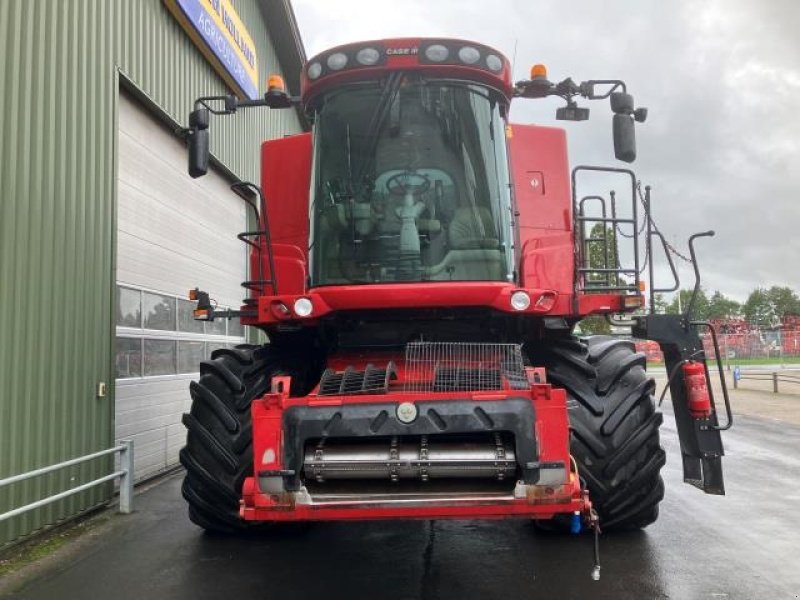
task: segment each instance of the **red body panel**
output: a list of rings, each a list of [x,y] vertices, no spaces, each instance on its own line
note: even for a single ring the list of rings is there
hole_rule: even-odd
[[[309,192],[312,156],[311,133],[306,133],[263,142],[261,158],[261,186],[267,200],[271,239],[273,244],[283,244],[297,247],[307,262],[309,231]]]
[[[549,519],[559,514],[579,512],[587,515],[590,505],[573,475],[573,481],[557,490],[559,502],[533,503],[524,498],[502,502],[476,501],[459,504],[431,503],[431,505],[407,503],[395,506],[355,504],[351,506],[335,506],[300,504],[277,504],[268,496],[258,492],[253,478],[248,478],[243,487],[243,496],[240,514],[244,520],[273,522],[288,521],[350,520],[355,521],[393,519],[485,519],[524,518]]]
[[[484,282],[442,282],[324,287],[308,290],[309,198],[312,158],[311,134],[307,133],[266,142],[261,146],[262,188],[266,196],[278,291],[274,296],[269,286],[253,295],[258,298],[258,316],[242,318],[245,324],[267,326],[282,322],[300,320],[290,310],[297,297],[306,296],[312,299],[315,311],[303,321],[311,325],[320,317],[334,311],[434,307],[489,307],[511,313],[510,294],[519,288],[528,291],[532,301],[525,313],[578,318],[590,314],[625,311],[621,295],[613,294],[574,295],[574,243],[569,172],[565,130],[556,128],[514,124],[508,129],[507,142],[517,212],[517,261],[518,283]],[[458,77],[481,81],[502,90],[510,99],[512,91],[508,61],[502,55],[503,69],[497,73],[462,64],[421,64],[418,55],[411,54],[386,55],[384,62],[378,65],[325,73],[313,83],[303,71],[303,98],[305,103],[321,92],[346,82],[401,69],[418,69],[437,77]],[[333,48],[320,56],[320,61],[335,51],[347,51],[372,45],[384,49],[416,49],[423,41],[417,38],[377,41]],[[271,278],[266,247],[262,241],[262,273],[267,280]],[[251,256],[251,279],[259,278],[257,252]],[[441,40],[455,48],[468,43],[455,40]]]
[[[561,129],[528,125],[514,125],[509,127],[508,142],[513,183],[518,214],[517,223],[521,254],[520,274],[523,287],[552,289],[563,294],[571,294],[573,287],[574,261],[574,245],[568,160],[565,131]]]
[[[592,514],[590,501],[570,458],[567,392],[546,383],[544,369],[526,369],[529,388],[496,390],[447,392],[409,385],[402,351],[375,351],[372,345],[362,352],[326,356],[326,367],[338,373],[364,369],[369,364],[388,369],[389,360],[395,365],[397,379],[388,379],[384,394],[317,395],[317,389],[302,397],[289,397],[290,377],[273,377],[272,391],[252,402],[253,473],[243,484],[240,513],[243,519],[253,521],[346,520],[401,518],[550,518],[558,514]],[[245,306],[244,324],[261,326],[271,332],[316,326],[322,317],[342,311],[373,311],[411,309],[480,307],[527,317],[559,316],[577,319],[584,315],[626,311],[620,294],[575,295],[575,249],[569,167],[564,129],[514,124],[507,129],[510,174],[515,202],[516,281],[465,281],[326,286],[309,289],[309,199],[313,153],[311,133],[264,142],[261,154],[262,186],[267,202],[274,274],[270,272],[269,251],[265,239],[251,254],[251,279],[275,279],[277,292],[266,286],[253,292],[257,301]],[[517,475],[536,468],[540,478],[524,475],[492,488],[497,492],[470,496],[470,492],[408,497],[394,492],[377,497],[314,492],[327,483],[320,477],[303,478],[303,471],[316,463],[305,462],[306,445],[317,437],[305,437],[286,425],[298,413],[312,421],[322,413],[314,407],[357,405],[364,415],[373,409],[368,404],[398,404],[406,402],[442,402],[469,415],[478,410],[472,402],[502,408],[498,401],[532,416],[515,427],[516,440],[535,441],[535,452],[518,465]],[[510,103],[514,91],[508,59],[497,53],[503,67],[492,73],[486,59],[494,49],[460,40],[405,38],[337,46],[309,60],[301,75],[302,104],[309,109],[323,93],[347,83],[384,77],[394,71],[416,71],[432,78],[451,78],[477,82],[498,89]],[[481,64],[425,64],[419,51],[434,41],[456,50],[466,45],[480,47]],[[366,47],[379,49],[379,63],[372,66],[353,66],[356,51]],[[522,290],[530,296],[529,306],[519,312],[511,306],[512,293]],[[328,66],[327,57],[339,52],[348,55],[348,67],[338,71]],[[295,302],[302,297],[311,301],[312,313],[302,316],[294,312]],[[354,427],[338,429],[343,438],[372,435]],[[307,71],[312,64],[319,68],[317,80],[310,80]],[[331,409],[340,420],[348,410]],[[497,468],[497,454],[488,459]],[[299,462],[296,446],[304,453]],[[322,437],[329,436],[326,424]]]
[[[569,295],[560,296],[550,290],[526,290],[531,298],[531,305],[524,311],[513,311],[510,301],[511,294],[521,288],[500,282],[460,282],[456,284],[443,282],[428,284],[411,283],[407,284],[381,284],[319,287],[307,291],[303,296],[312,300],[313,312],[303,320],[310,322],[335,311],[352,310],[375,310],[395,308],[480,307],[490,307],[503,312],[521,314],[566,314],[569,310]],[[299,295],[260,296],[258,304],[258,323],[275,323],[282,320],[299,318],[289,314],[280,319],[274,309],[277,304],[282,304],[290,308]]]
[[[311,134],[306,133],[263,142],[261,152],[261,188],[266,200],[268,220],[275,271],[274,278],[278,282],[277,291],[282,294],[302,295],[305,291],[307,276],[309,227],[308,220],[308,198],[312,155]],[[268,258],[266,239],[259,238],[261,253],[252,250],[250,254],[250,279],[273,279]],[[255,298],[273,294],[270,286],[251,290],[251,297]],[[251,318],[243,317],[243,324],[254,325],[258,322]],[[264,230],[265,224],[260,223],[259,228]]]
[[[448,307],[489,307],[504,313],[549,316],[562,316],[576,314],[572,302],[574,295],[560,294],[550,290],[523,288],[500,282],[441,282],[443,283],[376,284],[365,286],[331,286],[315,288],[302,293],[291,293],[259,296],[257,305],[258,309],[256,318],[242,318],[245,324],[273,325],[281,322],[300,321],[310,325],[315,324],[318,319],[335,311],[399,309]],[[619,295],[605,294],[579,295],[577,312],[584,315],[614,312],[622,312],[626,310]],[[514,311],[510,304],[511,293],[523,289],[531,298],[531,305],[524,311]],[[296,316],[291,310],[294,303],[300,296],[312,300],[313,312],[304,317]],[[284,285],[279,282],[281,292]]]
[[[511,313],[510,296],[513,291],[524,288],[531,296],[531,305],[524,313],[564,316],[625,311],[621,296],[613,294],[595,294],[579,297],[577,303],[573,303],[574,240],[571,228],[571,206],[565,132],[556,128],[514,125],[509,134],[509,150],[518,216],[518,231],[521,250],[519,271],[522,285],[497,282],[452,282],[334,286],[306,290],[309,231],[308,202],[312,151],[310,133],[265,142],[262,147],[262,188],[266,194],[279,294],[274,297],[268,287],[258,300],[258,318],[244,318],[245,324],[268,325],[297,318],[289,312],[274,310],[280,304],[290,308],[299,296],[312,298],[314,312],[304,320],[309,323],[333,311],[452,306],[474,307],[483,306]],[[262,241],[263,274],[270,278],[266,247]],[[257,273],[257,255],[254,251],[251,257],[251,273]]]
[[[416,502],[371,502],[355,500],[321,503],[315,503],[295,494],[271,494],[260,491],[257,484],[259,471],[278,471],[282,468],[283,412],[293,406],[332,406],[357,403],[398,403],[419,400],[449,400],[500,401],[511,395],[515,397],[528,397],[534,406],[536,417],[535,435],[541,463],[559,462],[565,465],[570,465],[566,392],[544,383],[535,383],[527,390],[446,393],[438,392],[416,393],[402,390],[405,374],[402,356],[391,356],[372,353],[368,356],[348,355],[333,360],[329,365],[334,368],[350,365],[361,369],[368,360],[373,363],[391,359],[397,364],[398,379],[386,395],[334,396],[292,398],[276,389],[289,390],[289,378],[276,377],[273,381],[273,391],[252,404],[254,473],[244,484],[241,514],[244,519],[261,521],[352,520],[399,518],[490,518],[523,517],[549,518],[559,513],[588,512],[591,506],[575,474],[568,466],[562,482],[527,486],[519,493],[498,498],[457,498],[420,500]]]

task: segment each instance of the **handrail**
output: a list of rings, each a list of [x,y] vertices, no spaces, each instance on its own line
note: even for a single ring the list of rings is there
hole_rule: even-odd
[[[641,272],[639,252],[639,236],[636,230],[639,222],[636,194],[636,175],[629,169],[580,165],[573,168],[571,175],[571,183],[573,222],[573,230],[576,234],[575,245],[576,249],[573,287],[577,303],[577,295],[581,293],[606,292],[631,292],[639,290],[638,277]],[[606,226],[610,225],[615,231],[620,224],[633,225],[632,241],[633,259],[633,268],[623,270],[618,263],[614,268],[593,268],[587,264],[588,247],[585,231],[586,223],[600,223],[603,227],[603,237],[607,237]],[[577,181],[579,172],[601,172],[623,175],[631,179],[631,218],[617,216],[615,199],[612,192],[612,208],[610,218],[608,215],[604,198],[600,196],[586,196],[579,199]],[[597,218],[584,215],[585,200],[600,200],[603,215]],[[633,275],[633,283],[627,284],[611,285],[612,274]],[[605,274],[606,285],[594,285],[587,281],[585,276],[590,273]],[[619,240],[616,244],[617,258],[619,250]],[[607,240],[604,248],[607,252]],[[604,262],[609,261],[606,255]],[[580,231],[581,235],[576,235]]]
[[[704,321],[692,321],[688,324],[695,326],[701,326],[707,328],[711,336],[719,375],[726,413],[727,421],[723,427],[718,424],[712,426],[712,428],[720,431],[730,429],[733,423],[733,416],[726,382],[724,374],[717,336],[715,328],[710,322]],[[710,384],[711,379],[707,361],[703,360],[706,379],[709,383],[709,395],[713,406],[716,413],[716,407],[714,402],[713,389]],[[707,234],[696,234],[699,236]],[[693,259],[695,253],[692,251]]]
[[[688,321],[692,318],[693,313],[693,309],[701,287],[701,281],[699,267],[696,258],[696,254],[694,246],[694,242],[697,238],[704,237],[713,237],[716,233],[712,230],[704,232],[696,233],[690,236],[688,242],[692,264],[693,265],[695,280],[694,288],[689,302],[684,313],[684,319]]]
[[[679,290],[680,286],[680,279],[667,243],[664,237],[660,231],[654,227],[654,221],[652,216],[651,193],[651,186],[646,185],[644,196],[640,197],[642,202],[645,215],[646,225],[646,241],[645,258],[648,270],[649,314],[655,314],[655,297],[657,293],[673,292]],[[660,241],[665,256],[673,278],[673,286],[664,288],[655,288],[655,274],[654,270],[655,262],[652,240],[656,236]]]
[[[237,237],[242,241],[256,249],[258,264],[257,278],[241,283],[242,287],[249,290],[264,293],[263,285],[271,285],[273,295],[277,295],[278,290],[269,222],[266,199],[261,188],[256,184],[245,181],[238,181],[229,187],[253,208],[256,219],[256,223],[259,227],[258,231],[240,233]],[[263,272],[262,245],[262,238],[266,249],[270,272],[270,279],[265,279]],[[247,192],[256,196],[259,204],[259,209],[247,196]],[[262,286],[259,288],[253,287],[258,284]],[[250,241],[251,236],[256,241]]]
[[[733,381],[734,385],[734,389],[739,389],[739,380],[770,381],[773,383],[773,393],[779,393],[779,388],[778,383],[781,382],[794,385],[800,385],[800,377],[796,376],[779,373],[778,371],[743,371],[739,370],[738,373],[734,371]]]
[[[120,457],[120,469],[111,473],[80,485],[0,514],[0,522],[4,521],[18,515],[84,491],[102,483],[120,478],[119,503],[119,512],[125,514],[132,512],[134,465],[133,440],[121,440],[119,445],[106,449],[6,478],[0,480],[0,488],[22,481],[59,470],[66,467],[87,462],[99,457],[119,453]]]

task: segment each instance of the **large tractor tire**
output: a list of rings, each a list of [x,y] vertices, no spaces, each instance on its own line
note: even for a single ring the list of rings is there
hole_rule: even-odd
[[[211,360],[201,362],[199,381],[190,383],[192,402],[190,412],[183,415],[183,422],[187,429],[187,444],[180,452],[180,461],[187,471],[181,491],[188,504],[190,520],[208,531],[222,533],[236,533],[248,529],[248,524],[239,517],[239,504],[243,482],[253,472],[251,402],[268,391],[272,376],[280,374],[292,375],[292,393],[304,393],[305,373],[313,361],[288,354],[271,345],[259,346],[242,345],[232,349],[220,349],[212,353]]]
[[[567,338],[536,346],[528,352],[533,365],[545,365],[550,383],[567,390],[570,425],[570,449],[604,530],[626,530],[643,528],[657,520],[659,503],[663,498],[664,486],[660,471],[665,462],[665,453],[659,443],[659,428],[663,419],[662,414],[656,411],[653,396],[656,384],[645,373],[645,355],[635,352],[633,343],[604,336],[594,336],[583,340]]]

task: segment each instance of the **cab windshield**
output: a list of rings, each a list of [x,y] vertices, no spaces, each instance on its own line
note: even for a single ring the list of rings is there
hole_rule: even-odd
[[[312,192],[311,269],[312,285],[459,280],[506,281],[511,279],[510,201],[503,121],[500,114],[500,99],[484,86],[461,83],[421,81],[400,72],[381,82],[353,85],[325,95],[315,114],[315,150]]]

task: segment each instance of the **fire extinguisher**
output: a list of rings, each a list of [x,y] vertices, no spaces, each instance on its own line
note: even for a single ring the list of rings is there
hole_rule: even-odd
[[[694,361],[689,361],[683,364],[683,368],[689,411],[692,417],[698,419],[707,418],[711,416],[712,409],[710,397],[704,365],[700,362]]]

